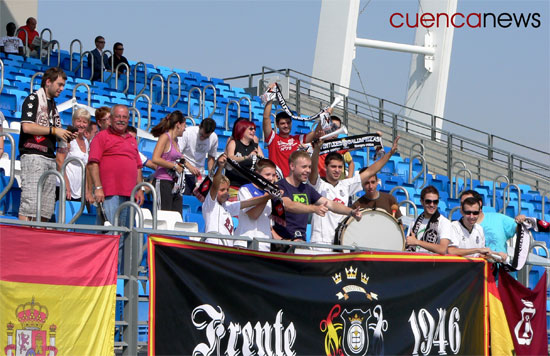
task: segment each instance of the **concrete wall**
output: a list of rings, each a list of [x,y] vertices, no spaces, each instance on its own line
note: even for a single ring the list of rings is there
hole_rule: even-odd
[[[0,32],[1,36],[7,35],[6,34],[5,26],[10,22],[14,22],[17,27],[25,25],[26,19],[29,17],[35,17],[38,21],[38,30],[40,27],[40,23],[38,17],[38,0],[0,0]]]

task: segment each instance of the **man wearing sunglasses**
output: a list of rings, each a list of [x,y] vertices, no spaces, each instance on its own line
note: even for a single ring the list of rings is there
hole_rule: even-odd
[[[468,197],[461,202],[461,209],[462,217],[460,220],[452,222],[453,232],[452,239],[448,249],[448,254],[471,257],[484,257],[491,253],[491,249],[486,247],[485,246],[485,238],[483,228],[477,223],[481,210],[481,206],[477,199],[472,197]]]
[[[452,230],[451,222],[438,212],[439,194],[438,189],[433,186],[427,186],[421,192],[421,203],[424,209],[423,213],[418,217],[410,231],[409,236],[407,236],[407,251],[426,252],[432,252],[444,255],[447,253],[447,248],[451,240]]]
[[[508,250],[506,244],[508,239],[512,238],[516,233],[517,224],[512,217],[500,213],[492,212],[483,213],[483,196],[476,191],[472,190],[465,190],[460,196],[461,202],[470,197],[472,197],[476,199],[480,205],[481,209],[477,223],[483,228],[486,241],[486,246],[494,251],[504,253]]]

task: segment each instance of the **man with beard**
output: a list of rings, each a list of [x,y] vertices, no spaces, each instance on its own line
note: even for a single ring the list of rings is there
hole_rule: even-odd
[[[57,165],[61,166],[63,162],[60,155],[56,166],[56,143],[58,142],[57,153],[66,153],[67,143],[77,136],[67,130],[61,128],[61,122],[54,98],[58,97],[64,88],[67,77],[64,71],[59,68],[50,68],[44,73],[41,84],[41,88],[27,97],[22,105],[21,126],[21,132],[19,144],[19,151],[21,155],[21,189],[21,199],[19,211],[19,220],[35,220],[37,203],[36,191],[39,179],[43,173],[49,170],[56,170]],[[41,215],[42,221],[49,221],[54,211],[55,199],[56,178],[50,175],[43,184],[41,207]]]

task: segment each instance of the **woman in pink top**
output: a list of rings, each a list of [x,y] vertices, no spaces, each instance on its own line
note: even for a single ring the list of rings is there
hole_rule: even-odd
[[[179,150],[177,142],[177,138],[182,136],[186,126],[185,118],[180,111],[174,111],[161,120],[161,122],[151,129],[152,135],[159,138],[157,143],[153,152],[152,162],[158,166],[154,174],[155,179],[154,184],[157,192],[159,209],[182,212],[182,197],[179,193],[179,189],[174,189],[179,174],[183,174],[184,167],[179,163],[179,159],[182,158],[182,154]]]

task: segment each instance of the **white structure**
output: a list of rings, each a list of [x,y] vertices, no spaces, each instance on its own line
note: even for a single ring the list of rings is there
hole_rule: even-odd
[[[403,44],[358,38],[356,34],[360,0],[323,0],[322,3],[312,76],[335,83],[345,88],[349,88],[353,60],[357,46],[391,50],[412,53],[410,72],[408,80],[408,88],[404,105],[413,109],[438,116],[443,117],[444,113],[446,95],[454,29],[451,25],[441,24],[444,26],[427,28],[419,26],[416,31],[415,44]],[[456,12],[457,6],[457,0],[420,0],[418,14],[429,13],[433,14],[444,13],[450,16]],[[407,109],[404,114],[416,120],[431,124],[430,117]],[[336,89],[345,95],[349,94],[347,89]],[[438,121],[436,127],[441,128],[442,122]],[[341,24],[338,26],[329,25],[335,23]]]

